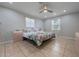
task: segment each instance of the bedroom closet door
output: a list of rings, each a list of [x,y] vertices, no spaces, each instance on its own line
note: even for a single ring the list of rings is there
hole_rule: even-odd
[[[3,37],[1,29],[1,25],[0,27],[0,44],[3,40]]]
[[[2,37],[2,33],[0,31],[0,42],[4,41],[3,40]]]

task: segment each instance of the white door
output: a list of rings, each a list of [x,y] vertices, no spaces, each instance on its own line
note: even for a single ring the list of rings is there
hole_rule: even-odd
[[[5,41],[3,39],[2,28],[2,23],[0,21],[0,42]]]

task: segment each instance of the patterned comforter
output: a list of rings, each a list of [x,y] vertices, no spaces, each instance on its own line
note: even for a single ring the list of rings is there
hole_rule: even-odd
[[[37,45],[40,46],[42,43],[44,41],[51,38],[55,37],[55,34],[54,34],[50,32],[25,32],[24,34],[23,32],[23,37],[29,38],[29,39],[34,41],[34,43],[35,41]]]

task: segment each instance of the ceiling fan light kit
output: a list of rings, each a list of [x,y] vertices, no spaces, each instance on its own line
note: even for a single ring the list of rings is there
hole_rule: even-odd
[[[44,13],[47,13],[49,11],[45,10],[44,9]]]
[[[41,7],[40,13],[48,13],[46,12],[52,13],[53,11],[48,9],[48,8],[47,4],[42,4]]]

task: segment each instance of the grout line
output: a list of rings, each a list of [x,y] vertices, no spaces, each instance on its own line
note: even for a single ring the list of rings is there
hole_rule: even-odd
[[[66,50],[67,44],[67,42],[64,48],[63,57],[66,57],[64,55]]]

